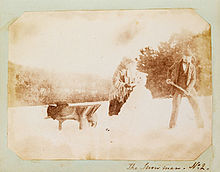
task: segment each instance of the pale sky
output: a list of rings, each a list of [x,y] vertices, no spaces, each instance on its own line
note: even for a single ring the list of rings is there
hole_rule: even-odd
[[[82,12],[78,11],[72,12],[28,12],[24,14],[9,27],[9,60],[17,64],[47,69],[51,71],[65,72],[92,73],[104,76],[112,76],[115,69],[123,57],[128,57],[133,58],[138,57],[140,49],[150,46],[156,49],[160,41],[167,41],[172,33],[179,33],[184,30],[188,30],[193,33],[199,33],[207,29],[210,25],[192,10],[151,10],[147,11],[143,10],[137,11],[87,11]]]

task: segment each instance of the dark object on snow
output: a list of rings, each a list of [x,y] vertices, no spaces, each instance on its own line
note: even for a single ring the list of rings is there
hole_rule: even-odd
[[[97,121],[94,116],[94,114],[101,105],[102,104],[96,103],[97,104],[91,103],[92,104],[87,103],[80,105],[69,106],[67,103],[57,103],[57,105],[49,105],[47,109],[47,118],[51,118],[54,120],[58,120],[59,122],[59,130],[63,129],[62,128],[62,123],[66,120],[75,120],[79,122],[79,129],[82,129],[84,124],[85,120],[92,126],[90,127],[94,127],[97,125]]]

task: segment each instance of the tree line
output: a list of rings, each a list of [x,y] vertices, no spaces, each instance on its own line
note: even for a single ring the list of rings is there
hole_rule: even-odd
[[[51,73],[45,70],[41,69],[37,69],[29,67],[26,67],[9,62],[8,65],[8,105],[11,106],[38,105],[53,104],[59,102],[76,103],[83,102],[104,101],[108,100],[108,95],[111,85],[111,78],[103,78],[96,75],[88,74],[74,74],[68,73],[64,74],[58,73]]]

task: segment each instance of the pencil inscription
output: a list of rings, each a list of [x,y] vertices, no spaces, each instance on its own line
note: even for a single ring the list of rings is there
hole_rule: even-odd
[[[130,163],[129,163],[126,169],[130,171],[143,170],[153,170],[158,171],[156,170],[171,171],[203,171],[209,171],[210,169],[206,164],[205,162],[195,162],[192,164],[184,166],[172,165],[160,165],[148,162],[143,165],[139,165],[134,162]]]

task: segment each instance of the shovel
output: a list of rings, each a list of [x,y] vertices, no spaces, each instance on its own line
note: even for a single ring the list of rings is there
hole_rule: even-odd
[[[188,96],[193,96],[184,89],[173,82],[171,81],[167,81],[167,84],[173,85],[175,87],[184,92],[184,94]]]

